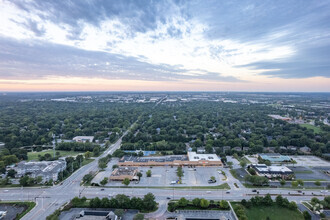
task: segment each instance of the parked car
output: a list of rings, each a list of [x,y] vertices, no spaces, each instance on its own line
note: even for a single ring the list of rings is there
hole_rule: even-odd
[[[167,197],[168,200],[172,199],[170,198],[172,197]]]
[[[226,194],[230,194],[230,191],[226,191]]]
[[[257,190],[255,189],[253,190],[251,191],[253,192],[257,192]]]
[[[101,191],[104,191],[104,188],[102,188]]]

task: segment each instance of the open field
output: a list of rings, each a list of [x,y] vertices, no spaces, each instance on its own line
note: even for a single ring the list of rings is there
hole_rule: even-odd
[[[298,210],[294,211],[287,208],[280,207],[276,205],[272,205],[274,206],[263,206],[253,207],[249,208],[249,209],[245,208],[245,212],[248,219],[258,220],[262,220],[267,219],[267,217],[272,220],[304,220],[303,216]],[[234,209],[240,203],[233,202],[231,203]]]
[[[301,127],[304,127],[308,129],[311,129],[315,132],[313,133],[319,134],[321,132],[321,128],[319,127],[313,126],[315,125],[307,124],[300,124]]]
[[[34,160],[38,161],[38,155],[41,155],[42,156],[48,153],[52,155],[53,157],[53,150],[45,150],[47,151],[35,152],[28,152],[28,161]],[[60,151],[55,151],[60,153],[60,156],[74,156],[79,154],[83,152],[67,151],[62,151],[58,150]]]

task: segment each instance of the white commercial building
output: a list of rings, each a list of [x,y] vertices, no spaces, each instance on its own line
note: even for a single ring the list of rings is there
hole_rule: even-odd
[[[73,138],[73,141],[78,142],[86,143],[87,142],[93,142],[94,138],[94,136],[77,136]]]
[[[188,152],[188,155],[189,161],[204,161],[202,160],[209,161],[221,161],[217,155],[215,154],[199,154],[195,152]]]

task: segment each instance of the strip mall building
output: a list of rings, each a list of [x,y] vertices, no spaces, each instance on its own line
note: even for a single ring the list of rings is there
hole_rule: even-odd
[[[121,166],[221,166],[223,165],[219,157],[215,154],[198,154],[194,152],[188,152],[188,154],[186,155],[174,155],[170,156],[152,157],[144,157],[126,156],[122,157],[119,161],[118,165]]]

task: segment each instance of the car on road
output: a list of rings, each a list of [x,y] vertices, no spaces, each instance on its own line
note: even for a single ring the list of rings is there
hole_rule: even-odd
[[[104,191],[104,188],[102,188],[101,191]]]
[[[230,191],[226,191],[226,194],[230,194]]]
[[[172,199],[170,198],[172,197],[167,197],[168,200]]]
[[[251,191],[253,192],[257,192],[257,190],[255,189],[253,190]]]
[[[211,191],[208,191],[205,193],[210,194],[211,194]]]
[[[3,190],[3,192],[9,192],[9,190]]]

